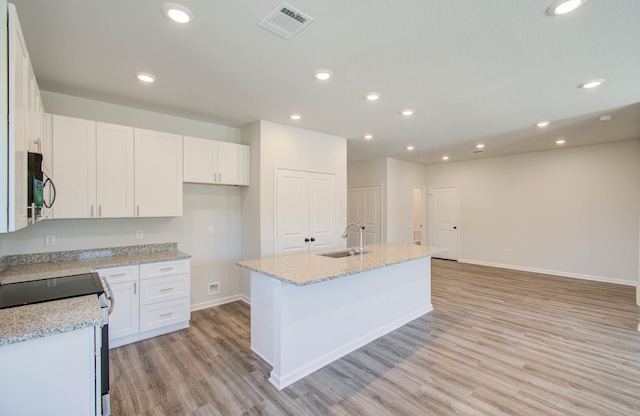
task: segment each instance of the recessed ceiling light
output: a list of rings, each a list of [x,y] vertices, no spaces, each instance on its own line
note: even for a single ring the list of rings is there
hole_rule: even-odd
[[[588,0],[558,0],[549,7],[547,11],[551,16],[563,15],[569,13],[573,11],[584,4]]]
[[[406,150],[411,151],[413,151],[415,148],[415,146],[410,145],[406,147]]]
[[[364,139],[369,140],[370,140],[374,137],[373,136],[372,134],[366,134],[365,136],[364,134]]]
[[[328,70],[326,70],[322,69],[324,70],[318,70],[314,72],[314,78],[315,78],[322,81],[330,79],[332,76],[332,72]]]
[[[477,144],[476,147],[476,148],[481,149],[483,149],[485,146],[485,144],[479,143],[481,144]]]
[[[163,12],[166,17],[171,20],[178,23],[184,24],[192,22],[194,19],[194,15],[189,9],[182,5],[174,3],[165,3],[162,7]]]
[[[374,92],[373,92],[365,95],[364,98],[369,101],[377,101],[381,96],[381,94]]]
[[[599,117],[599,121],[611,121],[613,119],[613,115],[603,115]]]
[[[566,140],[564,139],[559,139],[554,142],[558,145],[562,145],[566,143]]]
[[[297,114],[294,114],[290,115],[290,117],[292,120],[297,120],[301,119],[301,115]]]
[[[536,124],[535,126],[540,128],[547,127],[549,124],[550,126],[550,121],[541,121],[537,123]]]
[[[415,110],[411,109],[404,109],[406,110],[402,110],[401,113],[404,116],[410,116],[414,114],[415,112]]]
[[[578,85],[578,87],[584,89],[588,89],[595,88],[601,85],[605,82],[605,79],[595,79],[583,83]]]
[[[155,82],[156,78],[153,74],[143,72],[139,72],[135,74],[135,77],[140,81],[146,83],[151,83]]]
[[[446,161],[449,160],[449,156],[444,156],[443,155],[442,160]]]

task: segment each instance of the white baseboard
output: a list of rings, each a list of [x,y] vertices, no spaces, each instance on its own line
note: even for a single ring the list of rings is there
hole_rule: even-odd
[[[205,302],[194,304],[191,305],[191,311],[195,311],[212,307],[217,306],[228,303],[234,302],[239,300],[244,302],[250,305],[250,299],[246,295],[242,294],[237,294],[235,295],[229,296]]]
[[[578,279],[623,285],[636,287],[638,282],[600,276],[586,275],[566,272],[551,270],[505,264],[488,262],[468,259],[458,259],[458,262],[507,269],[530,272]]]
[[[269,382],[280,390],[335,361],[350,353],[395,330],[427,313],[433,311],[433,307],[430,303],[428,306],[423,307],[388,324],[358,338],[294,370],[284,375],[272,371],[270,375]]]

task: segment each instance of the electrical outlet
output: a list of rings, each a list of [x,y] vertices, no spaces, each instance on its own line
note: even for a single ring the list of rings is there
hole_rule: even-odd
[[[136,230],[136,239],[138,240],[142,240],[144,236],[143,231],[144,230]]]
[[[209,226],[208,230],[208,234],[211,236],[213,236],[215,233],[214,228],[213,226]]]
[[[208,294],[210,295],[219,294],[220,290],[220,284],[216,282],[217,283],[209,283],[208,288]]]
[[[45,238],[45,246],[55,246],[56,242],[55,237],[55,235],[46,235]]]

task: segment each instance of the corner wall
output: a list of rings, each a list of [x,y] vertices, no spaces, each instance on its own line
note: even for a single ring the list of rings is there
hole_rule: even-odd
[[[640,140],[618,142],[454,163],[431,165],[426,168],[428,186],[460,185],[459,257],[461,261],[597,280],[636,286],[639,278],[640,176]]]

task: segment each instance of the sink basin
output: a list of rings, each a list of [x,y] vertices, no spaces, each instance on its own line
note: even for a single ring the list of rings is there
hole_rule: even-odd
[[[360,254],[359,252],[353,249],[349,249],[351,250],[347,250],[336,252],[326,253],[318,254],[318,255],[326,257],[335,258],[341,258],[346,257],[355,256]],[[361,254],[367,254],[369,252],[365,251]]]

